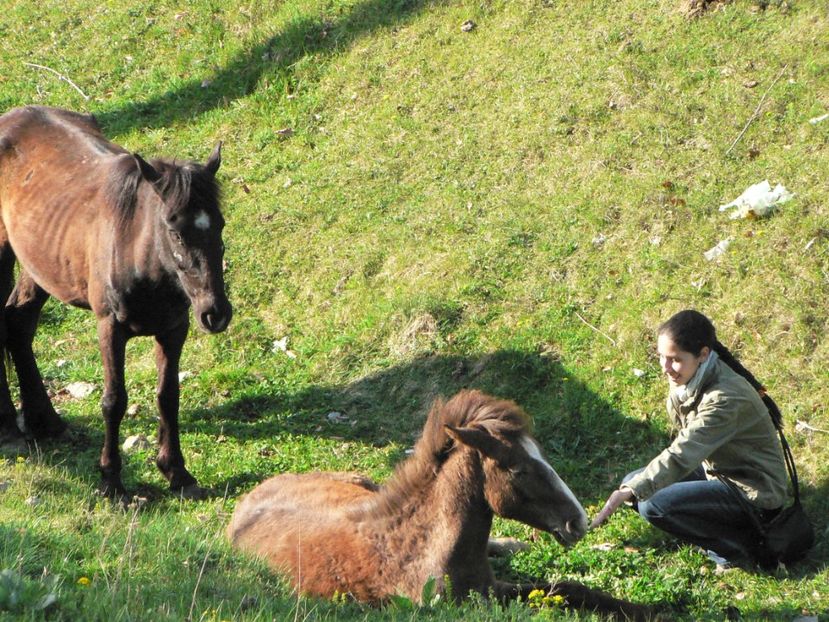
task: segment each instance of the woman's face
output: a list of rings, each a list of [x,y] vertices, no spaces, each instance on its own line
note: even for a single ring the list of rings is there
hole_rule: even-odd
[[[663,334],[658,336],[657,349],[660,359],[660,366],[672,385],[684,385],[689,382],[696,372],[700,364],[708,358],[710,350],[707,346],[703,348],[698,356],[678,348],[669,335]]]

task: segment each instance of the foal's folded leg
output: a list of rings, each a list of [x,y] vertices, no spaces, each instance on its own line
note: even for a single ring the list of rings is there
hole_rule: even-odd
[[[536,585],[530,584],[514,584],[503,582],[496,582],[496,593],[500,599],[505,602],[519,598],[526,601],[533,590],[543,590],[547,595],[563,597],[569,607],[594,611],[604,614],[611,615],[618,619],[640,621],[659,620],[657,609],[646,605],[642,605],[619,599],[599,590],[595,590],[576,582],[563,581],[554,583]]]

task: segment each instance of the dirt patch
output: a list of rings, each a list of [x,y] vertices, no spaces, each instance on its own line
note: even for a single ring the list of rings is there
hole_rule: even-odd
[[[430,350],[434,340],[438,333],[438,327],[436,319],[430,313],[425,313],[412,319],[403,331],[397,337],[390,346],[393,353],[399,356],[409,356],[416,353]]]
[[[689,19],[698,17],[709,11],[719,8],[729,3],[731,0],[683,0],[683,1],[680,7],[680,12]]]

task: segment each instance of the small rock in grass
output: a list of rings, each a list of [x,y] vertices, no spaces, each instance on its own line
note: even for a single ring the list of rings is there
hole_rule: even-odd
[[[130,435],[126,438],[122,446],[123,451],[128,452],[135,450],[141,450],[149,448],[150,442],[144,434]]]
[[[72,397],[76,399],[82,399],[90,395],[95,389],[95,385],[87,382],[80,381],[69,384],[65,387],[65,391]]]

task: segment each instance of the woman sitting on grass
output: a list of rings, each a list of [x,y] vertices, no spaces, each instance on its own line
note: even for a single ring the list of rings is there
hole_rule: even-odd
[[[757,560],[759,535],[738,493],[715,476],[719,473],[733,481],[748,501],[757,508],[762,520],[767,521],[779,512],[787,497],[787,471],[775,428],[759,392],[761,385],[717,339],[714,326],[706,316],[694,310],[685,310],[676,314],[659,327],[657,347],[661,366],[669,381],[668,414],[679,432],[673,442],[644,467],[627,475],[618,490],[613,492],[590,527],[598,527],[624,503],[631,505],[652,525],[682,540],[701,546],[721,568]]]

